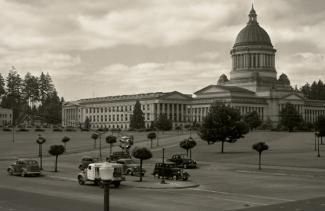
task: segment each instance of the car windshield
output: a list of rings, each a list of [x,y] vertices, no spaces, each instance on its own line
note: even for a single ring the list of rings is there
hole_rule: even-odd
[[[38,164],[37,161],[33,160],[28,160],[24,162],[28,165],[37,165]]]

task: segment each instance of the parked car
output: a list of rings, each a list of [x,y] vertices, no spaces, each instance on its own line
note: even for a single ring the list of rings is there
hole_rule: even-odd
[[[109,161],[116,161],[120,159],[130,159],[131,157],[129,153],[124,151],[116,151],[118,152],[113,152],[112,156],[111,154],[109,158],[106,159]]]
[[[191,168],[196,168],[197,166],[197,165],[196,161],[189,158],[184,154],[174,154],[176,155],[172,155],[172,156],[168,161],[175,163],[177,167],[184,168],[184,169]]]
[[[143,169],[143,167],[141,172],[140,170],[140,166],[137,162],[132,159],[120,159],[116,161],[116,162],[123,165],[123,174],[135,176],[139,176],[140,175],[140,171],[142,174],[143,177],[145,173],[145,169]]]
[[[94,163],[99,159],[95,158],[94,158],[90,156],[85,156],[83,157],[82,157],[80,165],[77,167],[81,170],[83,170],[87,168],[89,164]]]
[[[182,169],[177,167],[175,163],[171,163],[169,162],[167,163],[156,163],[155,166],[153,173],[152,173],[154,176],[155,177],[159,178],[163,176],[167,179],[180,180],[187,181],[190,175]]]
[[[39,165],[37,161],[32,159],[18,159],[7,168],[7,171],[9,175],[20,175],[24,177],[28,175],[30,175],[39,176],[41,173]]]
[[[104,184],[101,178],[101,171],[99,170],[101,167],[105,167],[105,174],[107,175],[111,175],[111,184],[113,184],[117,189],[120,185],[121,181],[125,180],[125,178],[122,174],[122,166],[121,164],[105,162],[102,162],[98,163],[93,163],[89,164],[87,168],[83,170],[78,174],[77,178],[80,185],[84,185],[87,182],[91,182],[97,185],[102,188],[104,187]]]

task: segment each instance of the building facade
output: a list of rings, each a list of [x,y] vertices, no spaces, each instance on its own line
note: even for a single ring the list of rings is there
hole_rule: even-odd
[[[173,126],[182,125],[192,122],[202,122],[204,118],[207,114],[212,103],[216,102],[220,102],[237,109],[242,116],[255,110],[263,121],[269,121],[275,126],[280,122],[280,112],[286,103],[292,103],[296,109],[302,116],[306,122],[314,123],[319,115],[325,115],[325,101],[307,100],[301,92],[292,88],[288,78],[284,73],[277,77],[276,63],[275,58],[276,51],[267,32],[258,24],[256,11],[252,8],[250,12],[247,24],[238,34],[233,47],[230,52],[232,64],[229,80],[225,74],[220,76],[217,84],[209,85],[199,90],[190,96],[176,91],[168,93],[149,93],[145,94],[116,96],[100,98],[84,99],[73,102],[69,102],[64,105],[62,113],[62,122],[63,126],[77,126],[84,122],[88,116],[92,127],[97,128],[102,127],[128,129],[130,120],[136,100],[139,100],[142,106],[142,110],[145,115],[146,127],[150,126],[151,122],[155,120],[160,113],[165,113],[173,122]]]
[[[109,128],[107,129],[118,128],[124,130],[129,128],[130,120],[133,113],[134,106],[137,100],[140,102],[142,111],[144,113],[145,125],[147,128],[151,126],[152,122],[161,114],[166,114],[168,118],[172,120],[174,128],[179,125],[182,126],[188,121],[187,107],[190,106],[192,98],[189,96],[175,91],[175,92],[164,93],[162,92],[131,95],[114,96],[99,98],[84,99],[77,101],[65,103],[62,110],[62,126],[82,126],[88,117],[92,128]]]
[[[11,125],[13,120],[13,116],[12,111],[11,109],[8,109],[0,107],[0,126],[3,127],[9,125]]]

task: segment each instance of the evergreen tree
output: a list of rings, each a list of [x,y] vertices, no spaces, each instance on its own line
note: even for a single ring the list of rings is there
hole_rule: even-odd
[[[209,143],[221,142],[221,153],[225,152],[224,151],[224,142],[232,143],[236,142],[240,138],[244,137],[243,135],[249,132],[249,129],[247,124],[241,121],[240,122],[241,117],[239,111],[233,108],[224,105],[222,104],[216,103],[211,106],[208,114],[204,119],[199,131],[199,135],[201,138]]]
[[[6,91],[6,95],[3,97],[2,102],[2,106],[13,110],[13,122],[17,122],[23,111],[24,106],[24,102],[22,98],[22,80],[20,76],[15,69],[12,69],[9,73],[6,79],[7,88]]]
[[[1,103],[1,98],[4,94],[5,95],[6,92],[5,87],[5,80],[1,74],[0,72],[0,101]]]
[[[286,103],[284,107],[280,112],[280,124],[287,128],[289,132],[291,132],[295,129],[294,128],[298,127],[303,123],[303,119],[302,117],[295,108],[293,104],[289,103]]]
[[[133,129],[141,129],[145,128],[145,125],[144,114],[141,109],[141,105],[139,101],[140,100],[137,100],[134,107],[133,114],[130,121],[130,128]]]
[[[32,107],[33,107],[34,103],[38,101],[39,99],[39,92],[38,81],[37,77],[36,77],[32,75],[28,72],[25,76],[23,83],[23,95],[24,97],[27,101],[29,106]]]

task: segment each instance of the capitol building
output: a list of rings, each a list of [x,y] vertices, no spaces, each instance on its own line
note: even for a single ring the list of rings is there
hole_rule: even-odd
[[[149,127],[154,120],[161,114],[166,114],[173,122],[173,126],[183,126],[192,122],[202,122],[209,110],[210,105],[215,102],[221,102],[238,110],[242,116],[255,110],[262,120],[271,122],[275,127],[279,121],[279,114],[285,104],[290,103],[294,105],[297,111],[301,114],[305,121],[313,123],[319,115],[325,115],[325,101],[309,100],[305,98],[301,92],[296,90],[291,87],[288,77],[284,73],[277,77],[277,71],[275,67],[275,57],[276,51],[267,32],[260,26],[257,20],[257,14],[252,6],[249,16],[247,24],[238,34],[233,47],[230,52],[231,55],[232,67],[228,78],[225,74],[221,75],[217,83],[209,85],[197,91],[193,94],[184,94],[177,91],[171,92],[163,92],[103,97],[84,99],[64,103],[62,110],[62,126],[78,126],[84,123],[88,116],[92,128],[119,128],[123,130],[128,129],[134,105],[139,99],[145,117],[146,127]]]

